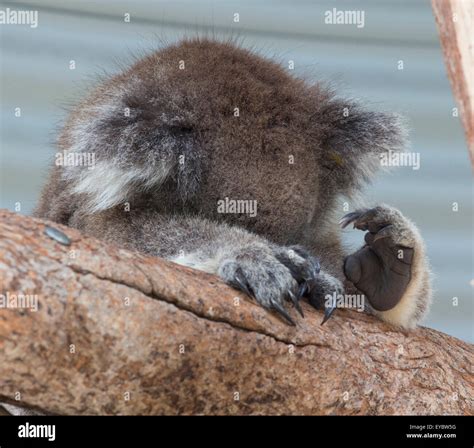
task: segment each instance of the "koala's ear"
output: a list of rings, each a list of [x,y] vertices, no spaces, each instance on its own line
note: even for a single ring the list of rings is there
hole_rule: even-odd
[[[327,179],[340,192],[345,194],[357,191],[370,181],[379,170],[385,167],[381,160],[391,152],[403,152],[407,143],[407,130],[404,118],[397,114],[366,111],[355,103],[338,100],[332,100],[323,111],[323,119],[327,125],[327,133],[323,143],[321,164],[328,170]]]
[[[164,88],[160,91],[160,86],[137,79],[130,81],[105,84],[75,110],[66,125],[61,138],[62,142],[61,146],[67,151],[74,154],[86,153],[94,156],[94,164],[91,168],[80,166],[67,166],[62,171],[62,178],[70,184],[72,194],[83,195],[88,211],[95,212],[108,209],[126,201],[143,192],[160,186],[166,182],[170,183],[181,199],[186,200],[194,195],[200,186],[201,164],[200,153],[193,128],[184,106],[180,107],[175,98],[168,98],[171,94]]]

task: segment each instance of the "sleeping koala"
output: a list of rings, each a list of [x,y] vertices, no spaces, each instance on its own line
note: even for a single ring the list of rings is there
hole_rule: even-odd
[[[202,39],[189,39],[155,52],[97,87],[70,115],[57,142],[64,154],[94,155],[93,168],[78,164],[54,165],[34,215],[76,228],[84,233],[150,255],[157,256],[220,276],[224,281],[253,297],[261,306],[278,313],[291,324],[295,322],[286,303],[291,304],[302,314],[299,302],[304,296],[328,318],[336,305],[326,298],[339,294],[364,294],[366,310],[397,327],[412,328],[426,314],[431,299],[430,276],[424,245],[416,227],[396,209],[386,205],[357,210],[342,217],[340,224],[366,231],[364,247],[348,257],[342,247],[338,222],[340,197],[354,197],[379,169],[381,156],[391,151],[403,151],[406,135],[400,118],[395,115],[371,112],[350,101],[339,98],[323,84],[311,84],[294,77],[277,64],[231,43]],[[256,213],[245,213],[251,204]]]

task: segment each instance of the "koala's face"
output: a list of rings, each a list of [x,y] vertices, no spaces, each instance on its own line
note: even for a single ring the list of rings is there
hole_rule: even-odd
[[[210,149],[208,156],[208,167],[204,172],[201,188],[198,195],[202,198],[200,202],[207,215],[215,219],[221,219],[234,223],[261,234],[276,235],[284,235],[286,239],[296,238],[312,220],[317,209],[319,190],[318,177],[320,173],[316,153],[299,134],[290,128],[255,128],[250,123],[243,125],[228,125],[214,133],[205,146]],[[226,199],[236,201],[244,200],[256,209],[256,214],[251,211],[224,213],[216,206]]]
[[[214,220],[224,220],[271,237],[276,242],[300,241],[317,221],[324,224],[326,215],[333,208],[335,196],[354,192],[369,180],[380,164],[379,156],[390,150],[403,149],[404,133],[396,116],[365,111],[353,103],[336,99],[332,91],[320,84],[311,85],[294,77],[290,71],[267,59],[227,43],[196,39],[182,42],[152,54],[97,88],[71,115],[59,140],[61,149],[76,152],[93,152],[96,157],[96,168],[89,172],[77,167],[68,168],[64,176],[71,191],[81,197],[77,205],[87,213],[100,211],[134,200],[146,202],[144,207],[165,213],[196,213]],[[252,209],[219,208],[221,201],[247,204]]]
[[[165,116],[174,118],[172,124],[182,138],[189,138],[190,152],[201,154],[194,162],[199,165],[200,180],[191,200],[205,216],[238,224],[261,234],[284,235],[286,239],[299,235],[312,220],[317,211],[321,170],[319,161],[320,147],[325,130],[323,125],[315,126],[314,116],[318,114],[321,92],[292,77],[287,71],[272,62],[230,45],[211,42],[198,43],[193,42],[166,50],[157,62],[162,70],[161,98],[168,98],[161,104],[168,108]],[[219,201],[227,199],[231,201],[251,201],[257,213],[235,212],[223,213]]]

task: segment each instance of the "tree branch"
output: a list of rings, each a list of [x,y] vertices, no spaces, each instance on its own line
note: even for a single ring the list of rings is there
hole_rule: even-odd
[[[453,337],[423,327],[409,333],[399,332],[368,315],[341,310],[324,326],[320,326],[322,314],[303,302],[306,319],[298,319],[298,327],[289,326],[213,276],[158,259],[130,252],[81,235],[78,231],[49,222],[69,236],[71,245],[63,245],[44,233],[47,222],[0,210],[0,284],[4,307],[0,309],[0,401],[59,414],[469,414],[473,392],[471,365],[473,347]],[[12,307],[21,295],[31,300],[22,304],[33,306],[36,295],[38,310]]]
[[[473,110],[474,94],[474,60],[472,30],[474,15],[474,3],[470,0],[432,0],[432,5],[438,28],[448,74],[455,97],[459,105],[461,117],[465,132],[472,165],[474,168],[474,114]]]

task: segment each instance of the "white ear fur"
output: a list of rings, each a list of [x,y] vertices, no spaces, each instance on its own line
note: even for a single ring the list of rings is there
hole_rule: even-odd
[[[124,92],[133,88],[137,81],[133,78],[127,86],[115,87],[110,87],[110,91],[98,102],[93,102],[89,105],[83,105],[69,129],[70,144],[67,152],[74,154],[84,154],[92,152],[95,157],[96,163],[92,166],[65,166],[62,173],[63,177],[72,183],[72,192],[78,194],[85,194],[87,199],[87,211],[92,213],[107,209],[127,201],[133,191],[147,190],[164,182],[171,170],[172,166],[171,160],[165,159],[158,162],[144,165],[116,163],[120,160],[120,155],[128,149],[134,136],[129,134],[135,130],[133,124],[121,130],[121,138],[116,141],[116,155],[104,160],[96,156],[104,142],[101,138],[101,130],[97,128],[97,123],[112,120],[124,113],[125,103],[123,102]],[[167,145],[165,140],[162,145]]]
[[[112,162],[100,161],[91,169],[85,168],[66,171],[65,176],[74,182],[72,192],[79,194],[86,194],[88,198],[90,212],[95,212],[107,209],[119,204],[127,201],[130,193],[138,187],[145,190],[162,183],[170,172],[171,166],[165,163],[157,165],[150,165],[144,168],[132,167],[127,169],[116,166]]]

